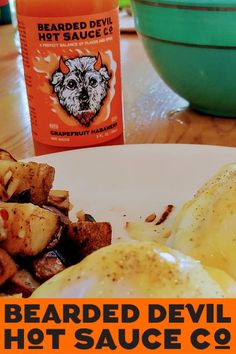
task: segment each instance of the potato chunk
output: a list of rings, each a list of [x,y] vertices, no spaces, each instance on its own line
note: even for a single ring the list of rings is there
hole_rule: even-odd
[[[78,248],[78,252],[80,253],[82,258],[83,258],[95,251],[103,247],[107,246],[111,244],[112,235],[112,231],[110,223],[106,222],[95,222],[79,221],[76,223],[74,223],[70,226],[69,235]]]
[[[17,271],[9,280],[7,284],[8,292],[8,293],[13,294],[22,294],[23,297],[29,297],[37,288],[40,284],[39,282],[35,280],[31,274],[31,273],[24,269],[20,269],[22,270]]]
[[[35,276],[40,280],[43,281],[47,280],[53,276],[64,270],[66,267],[62,261],[62,259],[59,254],[56,250],[54,250],[46,253],[33,261],[33,267]]]
[[[55,172],[54,168],[46,164],[42,164],[33,162],[26,163],[18,162],[10,160],[0,160],[0,200],[5,201],[11,201],[12,199],[17,202],[17,197],[21,195],[23,192],[28,191],[29,193],[29,201],[37,205],[41,205],[47,200],[49,192],[52,187]]]
[[[0,285],[4,284],[6,280],[7,280],[14,275],[17,271],[17,267],[14,261],[8,254],[5,250],[0,248]]]
[[[68,216],[71,206],[69,199],[69,192],[64,190],[51,190],[49,193],[47,203],[46,201],[46,205],[51,206],[52,206],[58,209],[67,216]]]
[[[6,233],[6,240],[2,242],[2,246],[9,254],[13,255],[34,256],[41,252],[48,244],[60,228],[60,217],[52,212],[31,204],[1,203],[0,208],[8,212],[8,218],[5,229]]]

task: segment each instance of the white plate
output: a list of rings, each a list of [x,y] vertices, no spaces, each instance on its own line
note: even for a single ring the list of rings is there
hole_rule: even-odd
[[[187,200],[192,197],[196,190],[224,164],[236,161],[236,148],[231,148],[197,145],[163,145],[129,145],[76,150],[33,158],[31,160],[48,163],[56,168],[56,174],[54,188],[69,190],[72,203],[74,207],[71,214],[71,219],[75,218],[75,212],[81,209],[93,215],[97,221],[112,221],[114,241],[121,236],[125,236],[124,223],[128,220],[142,220],[148,215],[153,212],[160,214],[168,204],[175,204],[175,211]]]

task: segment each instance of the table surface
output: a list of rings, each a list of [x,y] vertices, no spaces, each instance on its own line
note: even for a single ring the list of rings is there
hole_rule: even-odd
[[[122,72],[124,103],[125,142],[129,144],[164,143],[179,143],[236,146],[236,119],[228,119],[204,115],[193,111],[188,108],[188,103],[168,88],[154,70],[148,59],[141,43],[136,34],[122,34],[121,39]],[[34,151],[27,100],[23,71],[22,58],[17,51],[14,40],[14,31],[12,25],[0,26],[0,116],[1,122],[0,147],[10,151],[18,160],[35,155]]]

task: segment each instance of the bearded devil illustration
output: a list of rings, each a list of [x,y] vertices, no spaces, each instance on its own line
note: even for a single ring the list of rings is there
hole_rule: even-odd
[[[60,104],[65,111],[79,121],[81,125],[89,127],[91,123],[99,113],[104,102],[107,96],[111,75],[108,71],[107,67],[103,65],[101,56],[99,52],[98,57],[90,56],[83,56],[66,60],[60,59],[59,68],[53,74],[50,82],[53,87],[53,90],[57,95]]]

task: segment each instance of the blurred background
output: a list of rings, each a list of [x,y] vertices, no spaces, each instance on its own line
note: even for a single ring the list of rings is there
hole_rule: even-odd
[[[11,24],[16,25],[16,17],[15,4],[15,0],[0,0],[0,24],[8,24],[13,23]],[[119,0],[119,6],[121,10],[126,10],[129,12],[131,4],[130,0]]]
[[[119,0],[119,5],[121,9],[126,7],[130,7],[130,0]]]

